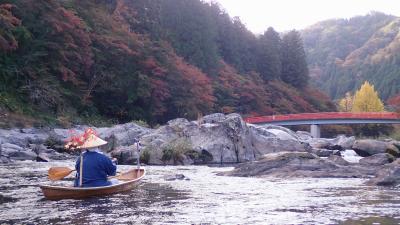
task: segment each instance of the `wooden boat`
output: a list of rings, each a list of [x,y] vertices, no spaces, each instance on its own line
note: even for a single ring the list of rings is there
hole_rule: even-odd
[[[145,176],[146,172],[144,168],[138,169],[133,169],[126,172],[118,176],[119,183],[108,186],[98,187],[69,187],[61,186],[43,185],[39,185],[45,197],[50,200],[71,199],[80,199],[89,197],[94,196],[102,196],[131,190],[136,187],[141,179]]]

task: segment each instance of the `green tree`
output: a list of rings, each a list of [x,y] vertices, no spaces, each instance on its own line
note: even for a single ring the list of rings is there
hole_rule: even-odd
[[[258,57],[257,68],[263,79],[265,80],[280,79],[282,66],[281,60],[281,39],[278,33],[270,26],[267,31],[260,37],[259,42]]]
[[[305,53],[300,35],[301,34],[294,29],[283,36],[282,41],[282,72],[281,79],[285,82],[295,87],[299,88],[303,88],[307,86],[309,78],[309,74]]]
[[[172,44],[178,55],[182,56],[188,62],[198,67],[208,73],[212,73],[216,71],[218,59],[216,40],[217,31],[215,23],[211,20],[212,18],[210,14],[209,5],[200,1],[172,0],[168,1],[161,1],[161,17],[162,19],[161,26],[167,30],[166,34],[167,38]]]
[[[354,97],[353,107],[352,108],[352,112],[380,112],[384,111],[384,106],[378,95],[378,94],[375,90],[373,85],[372,85],[367,81],[365,81],[363,85],[361,87],[356,93]]]

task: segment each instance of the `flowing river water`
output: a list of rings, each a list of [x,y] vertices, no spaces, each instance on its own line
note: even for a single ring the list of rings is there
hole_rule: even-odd
[[[38,184],[47,182],[47,169],[52,166],[72,166],[74,162],[66,161],[43,163],[26,161],[0,165],[0,224],[344,224],[348,225],[359,224],[400,224],[400,187],[395,188],[373,187],[363,185],[364,179],[297,179],[250,178],[218,176],[216,173],[233,169],[231,167],[183,166],[147,166],[147,175],[135,190],[106,197],[96,197],[84,200],[69,200],[51,201],[44,199]],[[119,170],[124,171],[128,166],[119,166]],[[60,183],[72,183],[71,178]],[[172,179],[178,175],[184,179]]]

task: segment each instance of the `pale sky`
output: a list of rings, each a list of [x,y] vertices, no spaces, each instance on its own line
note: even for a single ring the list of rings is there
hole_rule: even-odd
[[[251,31],[258,34],[263,33],[270,25],[279,32],[295,29],[300,30],[319,21],[336,18],[350,18],[359,15],[365,15],[372,11],[377,11],[396,16],[400,16],[400,0],[206,0],[211,1],[218,2],[227,13],[232,17],[239,16],[241,20],[246,26]]]

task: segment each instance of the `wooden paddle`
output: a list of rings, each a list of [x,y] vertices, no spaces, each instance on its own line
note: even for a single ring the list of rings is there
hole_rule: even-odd
[[[69,175],[71,172],[75,171],[75,169],[71,169],[67,167],[51,167],[48,171],[48,176],[51,181],[55,181],[60,180]],[[131,176],[132,171],[133,170],[113,176],[108,177],[108,179],[117,178],[115,179],[122,180],[128,180],[132,179],[132,174]]]
[[[51,181],[61,180],[62,179],[70,174],[71,172],[75,171],[75,169],[71,169],[67,167],[51,167],[48,171],[48,176]]]

